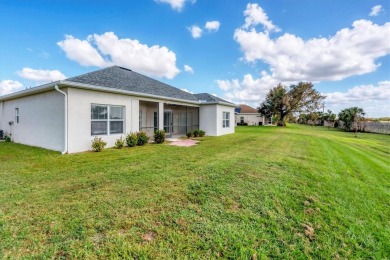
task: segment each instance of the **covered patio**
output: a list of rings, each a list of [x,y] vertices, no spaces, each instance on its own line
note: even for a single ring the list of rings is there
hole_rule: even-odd
[[[148,136],[152,137],[156,129],[163,129],[166,133],[167,137],[176,137],[185,136],[189,132],[199,128],[199,107],[195,106],[188,106],[176,104],[147,101],[140,101],[139,106],[139,130],[145,132]]]

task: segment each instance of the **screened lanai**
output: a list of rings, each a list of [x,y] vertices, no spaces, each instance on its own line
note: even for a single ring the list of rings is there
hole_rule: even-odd
[[[183,136],[187,133],[194,130],[199,128],[199,108],[197,107],[179,105],[171,104],[163,104],[163,109],[162,118],[159,118],[159,102],[140,101],[139,116],[139,121],[140,131],[146,132],[148,136],[153,136],[154,131],[159,128],[160,119],[163,123],[162,125],[165,132],[168,137],[177,136]]]

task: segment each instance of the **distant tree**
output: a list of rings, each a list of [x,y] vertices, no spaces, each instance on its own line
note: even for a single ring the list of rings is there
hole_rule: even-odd
[[[308,115],[309,119],[311,122],[312,126],[314,126],[317,122],[317,121],[320,117],[319,113],[317,112],[310,112]]]
[[[336,120],[336,114],[332,113],[332,111],[331,110],[327,110],[327,112],[323,114],[323,119],[325,123],[325,120],[328,124],[328,128],[329,127],[329,123],[332,124],[333,127]]]
[[[363,109],[358,107],[350,107],[352,108],[347,108],[343,110],[339,113],[339,119],[343,121],[344,123],[344,128],[349,131],[352,130],[353,125],[354,127],[355,133],[355,137],[357,137],[357,133],[358,129],[360,123],[364,118],[365,113]]]
[[[285,126],[285,118],[292,113],[296,112],[309,111],[313,111],[317,109],[321,106],[321,102],[325,97],[313,88],[313,84],[310,82],[301,82],[296,85],[291,85],[287,87],[280,84],[276,87],[270,90],[266,97],[266,100],[259,105],[258,109],[259,113],[265,116],[269,117],[272,115],[277,115],[278,119],[277,126]]]

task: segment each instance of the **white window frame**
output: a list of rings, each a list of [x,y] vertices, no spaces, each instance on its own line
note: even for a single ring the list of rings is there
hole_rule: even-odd
[[[20,117],[19,114],[19,108],[15,108],[15,123],[18,124],[19,124]]]
[[[230,128],[230,112],[223,111],[222,116],[222,127],[225,128]]]
[[[91,128],[91,136],[103,136],[118,135],[122,135],[126,132],[125,129],[125,106],[116,105],[112,105],[98,104],[92,103],[91,106],[91,124],[90,122]],[[93,119],[92,116],[92,106],[96,106],[105,107],[107,108],[107,119]],[[105,134],[93,134],[92,131],[92,122],[107,122],[107,130],[106,128],[107,133]],[[123,122],[122,133],[111,133],[110,128],[110,122]],[[121,108],[122,110],[122,119],[111,119],[110,116],[110,111],[112,107]]]

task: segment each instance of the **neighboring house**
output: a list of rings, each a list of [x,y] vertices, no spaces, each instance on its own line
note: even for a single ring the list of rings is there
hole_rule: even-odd
[[[206,93],[200,94],[192,94],[137,73],[125,68],[114,66],[86,74],[47,84],[0,97],[0,129],[11,135],[14,142],[70,153],[86,151],[91,149],[91,140],[96,136],[102,137],[109,147],[114,146],[115,140],[129,132],[144,131],[151,137],[155,129],[164,129],[168,136],[183,136],[188,132],[198,128],[204,130],[208,136],[217,136],[234,133],[234,104]]]
[[[271,119],[272,118],[266,118],[259,113],[256,109],[244,104],[240,104],[239,106],[235,108],[235,119],[236,125],[267,125],[272,124]]]

